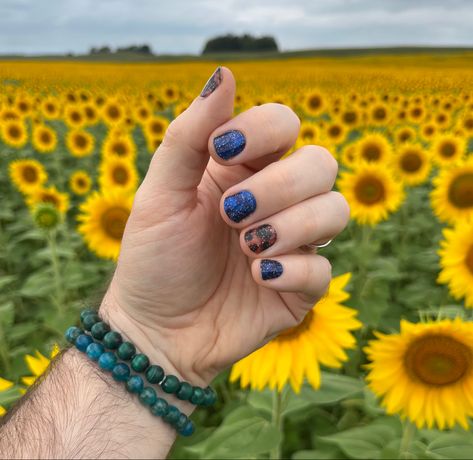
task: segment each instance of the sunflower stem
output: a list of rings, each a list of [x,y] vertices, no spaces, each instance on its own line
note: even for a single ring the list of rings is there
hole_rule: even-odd
[[[51,262],[53,270],[55,290],[55,299],[59,315],[62,317],[64,316],[64,292],[62,288],[63,285],[60,270],[59,257],[58,259],[56,240],[56,234],[55,230],[48,232],[47,237],[49,248],[50,250]]]
[[[272,417],[272,422],[275,428],[280,432],[281,438],[276,447],[273,448],[270,453],[270,459],[274,460],[281,458],[281,448],[283,436],[282,427],[282,393],[276,388],[273,392]]]
[[[399,459],[408,459],[412,457],[409,451],[412,442],[415,436],[416,432],[416,428],[414,424],[408,420],[405,420],[403,427],[403,432],[400,446]]]

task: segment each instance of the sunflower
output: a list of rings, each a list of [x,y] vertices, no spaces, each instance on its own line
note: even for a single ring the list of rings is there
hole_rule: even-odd
[[[125,111],[122,106],[116,98],[111,98],[106,101],[101,109],[102,117],[106,124],[111,125],[117,124],[123,121],[125,117]]]
[[[96,106],[92,103],[88,103],[83,106],[83,111],[86,121],[88,125],[93,125],[97,123],[99,118],[99,114]]]
[[[313,308],[306,316],[301,324],[282,332],[278,336],[256,351],[234,364],[230,377],[230,381],[240,380],[241,387],[261,390],[268,386],[272,389],[277,388],[280,392],[289,380],[294,392],[299,392],[305,377],[314,388],[320,388],[320,364],[334,368],[339,368],[348,358],[344,350],[354,348],[355,344],[355,339],[351,332],[361,327],[361,323],[355,318],[357,314],[356,310],[343,306],[342,302],[348,299],[349,295],[344,289],[350,279],[351,274],[347,273],[332,280],[328,292]]]
[[[168,127],[169,123],[167,119],[163,117],[156,116],[147,120],[144,126],[145,130],[146,137],[163,137]]]
[[[13,382],[11,382],[5,379],[0,377],[0,392],[3,392],[8,390],[14,386]],[[4,416],[5,415],[7,411],[6,410],[3,406],[0,405],[0,417]]]
[[[345,126],[349,128],[353,128],[357,126],[361,118],[359,109],[355,108],[346,108],[340,111],[339,118],[340,122]]]
[[[399,413],[403,418],[407,417],[420,428],[425,426],[432,428],[435,424],[439,429],[450,428],[457,423],[468,429],[467,416],[473,416],[473,324],[457,319],[414,324],[402,319],[400,333],[388,335],[376,333],[377,340],[371,340],[365,350],[370,362],[367,366],[369,372],[367,379],[369,386],[377,396],[382,397],[382,403],[388,414]]]
[[[378,133],[369,133],[363,137],[357,142],[356,147],[357,151],[356,156],[359,161],[371,163],[387,163],[390,159],[392,155],[392,145],[386,137]]]
[[[51,361],[60,351],[58,344],[54,343],[52,349],[50,353],[50,357],[48,358],[42,354],[37,350],[35,352],[36,356],[29,355],[25,355],[24,359],[28,368],[33,375],[29,376],[25,376],[21,378],[22,383],[28,387],[32,386],[38,378],[45,372],[49,365]],[[24,389],[19,391],[23,393],[27,392]]]
[[[161,95],[164,101],[165,101],[167,105],[171,104],[175,102],[179,99],[180,94],[179,93],[179,88],[177,85],[173,84],[167,84],[161,88]]]
[[[408,126],[401,126],[403,127],[397,129],[394,134],[394,137],[397,143],[413,142],[415,140],[416,136],[416,132],[412,127]]]
[[[464,155],[466,151],[466,139],[455,136],[451,134],[439,134],[434,140],[432,146],[432,156],[435,162],[440,166],[447,166],[460,160]]]
[[[83,157],[91,155],[94,149],[95,141],[93,135],[83,130],[72,130],[67,133],[66,138],[66,144],[68,149],[73,156],[78,157]]]
[[[473,114],[469,114],[464,116],[460,123],[460,126],[471,136],[473,136]]]
[[[443,111],[435,114],[433,118],[433,122],[434,122],[437,128],[444,129],[448,127],[450,125],[451,121],[451,117],[450,113]]]
[[[60,107],[61,109],[60,102],[55,98],[50,96],[45,99],[41,102],[41,112],[45,118],[50,119],[55,119],[59,117],[60,115]]]
[[[131,194],[122,191],[112,190],[113,191],[93,192],[84,203],[80,205],[80,213],[78,217],[79,224],[78,231],[82,234],[87,245],[97,256],[108,259],[117,260],[119,254],[121,242],[126,223],[130,214],[133,198]]]
[[[354,167],[356,164],[356,148],[354,144],[351,144],[347,145],[342,148],[341,157],[341,164],[350,167]]]
[[[407,118],[410,122],[418,124],[422,122],[426,115],[426,111],[423,105],[419,104],[409,108],[407,111]]]
[[[134,143],[132,138],[128,135],[124,134],[118,134],[112,130],[104,141],[102,147],[102,154],[104,158],[116,157],[124,159],[133,160],[136,155],[136,147]]]
[[[439,219],[444,222],[456,223],[459,220],[473,218],[473,156],[449,168],[444,168],[440,172],[433,180],[434,189],[431,193],[431,202],[434,212]]]
[[[30,194],[27,199],[27,204],[33,209],[37,204],[42,203],[52,203],[61,213],[65,213],[69,207],[69,197],[67,193],[63,193],[58,191],[55,186],[47,188],[38,188],[34,190]]]
[[[311,116],[317,116],[321,114],[324,110],[326,104],[324,95],[318,90],[312,90],[305,95],[302,105],[305,112]]]
[[[33,128],[32,141],[33,145],[38,152],[43,153],[49,153],[53,151],[56,147],[57,143],[57,136],[55,131],[51,127],[43,125],[38,125]]]
[[[21,160],[17,160],[10,162],[9,167],[10,178],[17,188],[24,194],[29,194],[41,186],[47,181],[48,177],[44,167],[42,164],[35,160],[25,159]]]
[[[422,138],[428,141],[429,141],[434,138],[437,132],[437,128],[435,124],[433,123],[426,123],[421,126],[420,130]]]
[[[443,234],[444,238],[441,242],[441,249],[439,250],[441,270],[437,280],[439,283],[448,284],[449,290],[454,298],[459,299],[465,298],[465,305],[473,309],[473,221],[469,222],[460,222],[452,229],[444,229]]]
[[[100,173],[99,180],[100,186],[104,191],[113,188],[118,188],[127,191],[133,191],[136,189],[138,181],[138,175],[133,163],[129,160],[118,157],[109,157],[101,163],[99,171]]]
[[[12,147],[16,148],[20,148],[24,146],[28,140],[28,136],[25,124],[21,121],[17,120],[9,120],[1,124],[1,130],[2,136],[4,143]]]
[[[393,158],[392,165],[397,175],[405,184],[413,186],[425,182],[429,175],[431,168],[431,163],[429,155],[425,151],[421,144],[407,143],[400,146]]]
[[[387,125],[389,121],[390,115],[389,107],[383,103],[377,103],[371,107],[369,111],[370,119],[371,123],[375,125]]]
[[[32,100],[28,97],[19,97],[16,101],[15,106],[19,113],[24,117],[28,116],[31,112],[33,108]]]
[[[82,170],[79,170],[70,175],[69,182],[69,186],[73,193],[77,195],[84,195],[88,193],[91,187],[92,181],[88,173]]]
[[[0,121],[17,120],[21,120],[21,116],[20,115],[14,108],[10,107],[6,107],[1,110],[0,111]]]
[[[381,168],[376,164],[371,164],[365,163],[358,166],[354,172],[343,172],[338,182],[339,189],[351,206],[351,216],[360,224],[364,224],[374,225],[387,218],[389,213],[397,210],[400,206],[404,197],[404,192],[401,183],[395,180],[391,171],[386,168]]]
[[[77,129],[83,127],[86,121],[86,118],[82,106],[74,105],[67,105],[64,110],[64,120],[68,126]]]
[[[154,154],[161,144],[164,138],[164,135],[163,135],[159,137],[147,137],[147,147],[150,154]]]
[[[328,125],[325,130],[325,136],[332,142],[336,144],[340,144],[346,139],[347,131],[344,125],[338,122],[333,122]]]
[[[140,104],[139,106],[135,107],[134,112],[134,116],[136,120],[140,123],[143,123],[147,121],[152,115],[152,111],[150,107],[146,104]]]

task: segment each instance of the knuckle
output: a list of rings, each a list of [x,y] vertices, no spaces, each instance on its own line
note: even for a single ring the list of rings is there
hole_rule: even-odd
[[[309,238],[311,238],[319,227],[320,225],[320,213],[317,207],[313,204],[308,202],[306,203],[300,203],[299,205],[301,208],[301,222],[302,230],[303,234]]]
[[[275,183],[277,185],[276,189],[279,189],[284,195],[287,201],[292,202],[296,196],[297,181],[297,177],[291,172],[289,168],[277,168],[277,172],[276,169],[277,163],[273,163],[274,165],[273,169],[275,170]]]

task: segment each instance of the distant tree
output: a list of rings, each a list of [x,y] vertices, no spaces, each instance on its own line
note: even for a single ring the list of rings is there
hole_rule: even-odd
[[[153,54],[150,46],[146,44],[142,44],[144,45],[133,45],[125,47],[121,47],[117,48],[117,52],[129,52],[145,54]]]
[[[249,34],[245,34],[241,36],[237,36],[232,34],[227,34],[227,35],[215,37],[207,41],[201,54],[220,52],[247,52],[270,51],[279,51],[276,41],[273,37],[269,36],[255,37]]]

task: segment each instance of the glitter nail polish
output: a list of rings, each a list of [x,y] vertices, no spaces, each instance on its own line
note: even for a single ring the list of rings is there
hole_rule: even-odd
[[[270,247],[276,242],[277,236],[276,230],[269,224],[265,224],[258,227],[250,229],[245,233],[244,238],[246,243],[251,251],[257,254]]]
[[[233,221],[237,223],[239,222],[255,211],[256,207],[256,200],[254,196],[251,192],[247,190],[243,190],[233,195],[226,197],[224,201],[224,210],[228,217]]]
[[[281,263],[275,260],[267,259],[263,259],[260,263],[261,275],[263,280],[267,280],[277,278],[282,275],[283,271],[283,267]]]
[[[205,98],[215,91],[222,81],[222,76],[221,67],[219,66],[214,72],[205,85],[201,92],[200,96]]]
[[[242,132],[235,130],[231,130],[221,135],[216,137],[213,142],[217,154],[221,159],[227,160],[232,158],[242,152],[245,147],[246,143],[246,139]]]

